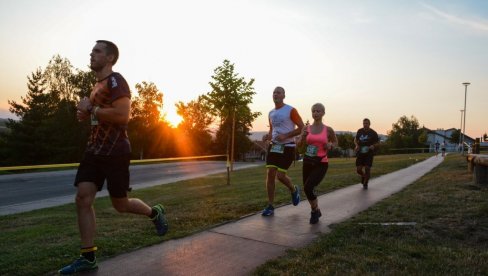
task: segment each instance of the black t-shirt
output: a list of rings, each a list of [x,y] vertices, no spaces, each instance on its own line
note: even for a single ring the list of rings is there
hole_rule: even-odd
[[[374,152],[368,150],[369,146],[373,145],[379,142],[379,138],[377,132],[372,129],[364,130],[366,129],[362,128],[357,131],[356,136],[356,140],[358,141],[359,149],[359,154],[365,154],[372,153]]]
[[[112,123],[107,121],[99,120],[94,121],[92,117],[92,124],[90,138],[89,136],[86,152],[96,155],[115,156],[128,155],[131,151],[130,144],[127,133],[127,125]],[[125,79],[118,73],[114,72],[106,78],[97,82],[92,91],[90,96],[90,100],[93,106],[98,106],[102,109],[111,106],[113,102],[120,98],[125,97],[131,98],[131,95],[129,87]]]

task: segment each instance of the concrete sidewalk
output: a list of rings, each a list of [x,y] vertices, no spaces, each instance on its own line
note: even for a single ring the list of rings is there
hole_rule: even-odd
[[[309,225],[310,208],[307,201],[303,201],[297,206],[288,205],[275,209],[274,217],[262,217],[260,213],[181,239],[168,241],[132,252],[120,255],[100,263],[97,271],[88,273],[88,275],[246,275],[265,262],[284,254],[287,249],[303,247],[315,239],[319,234],[329,232],[329,225],[343,221],[364,210],[381,200],[401,190],[431,170],[444,160],[440,157],[432,157],[424,161],[395,172],[370,180],[368,190],[363,190],[361,184],[351,186],[323,195],[319,197],[319,205],[323,215],[318,224],[314,225]]]

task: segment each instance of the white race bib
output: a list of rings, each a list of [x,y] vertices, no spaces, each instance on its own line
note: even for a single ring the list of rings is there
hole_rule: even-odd
[[[365,153],[369,152],[369,146],[362,146],[360,150],[361,153]]]
[[[272,144],[271,147],[270,152],[279,153],[284,153],[284,150],[285,146],[281,144]]]
[[[318,149],[319,148],[313,145],[308,145],[306,149],[305,155],[312,157],[318,156],[317,155]]]
[[[94,126],[98,125],[98,119],[94,116],[96,115],[91,114],[90,116],[91,120],[91,125]]]

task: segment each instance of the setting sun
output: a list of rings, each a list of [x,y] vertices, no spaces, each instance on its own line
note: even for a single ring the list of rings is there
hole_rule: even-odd
[[[162,115],[163,115],[165,120],[173,127],[176,128],[182,121],[183,120],[181,116],[177,114],[176,110],[174,107],[169,110],[168,111],[168,107],[164,107],[162,111]]]

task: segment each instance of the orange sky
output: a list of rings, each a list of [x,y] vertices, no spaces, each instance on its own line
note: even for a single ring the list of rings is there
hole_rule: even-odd
[[[118,44],[121,55],[115,70],[123,74],[133,89],[135,84],[143,81],[154,82],[164,94],[165,106],[168,118],[175,116],[174,103],[178,101],[188,102],[209,91],[213,70],[227,58],[235,64],[236,72],[247,79],[255,78],[256,93],[251,109],[264,113],[254,124],[254,131],[266,130],[267,113],[273,106],[271,95],[276,85],[286,88],[286,102],[296,107],[304,119],[311,119],[309,108],[316,102],[322,102],[326,107],[326,123],[338,130],[357,131],[364,117],[370,118],[374,129],[385,135],[400,117],[414,115],[422,125],[432,129],[460,127],[460,118],[464,103],[464,88],[461,83],[467,81],[472,83],[468,88],[466,126],[467,135],[479,137],[488,131],[485,114],[488,103],[488,56],[488,4],[484,1],[369,1],[282,1],[274,0],[226,1],[220,0],[198,1],[159,1],[145,0],[134,2],[104,0],[70,1],[56,0],[44,1],[24,0],[0,1],[0,117],[9,117],[7,100],[19,100],[26,92],[26,76],[39,67],[45,67],[53,55],[58,54],[69,59],[76,68],[87,69],[90,51],[97,39],[112,40]]]

